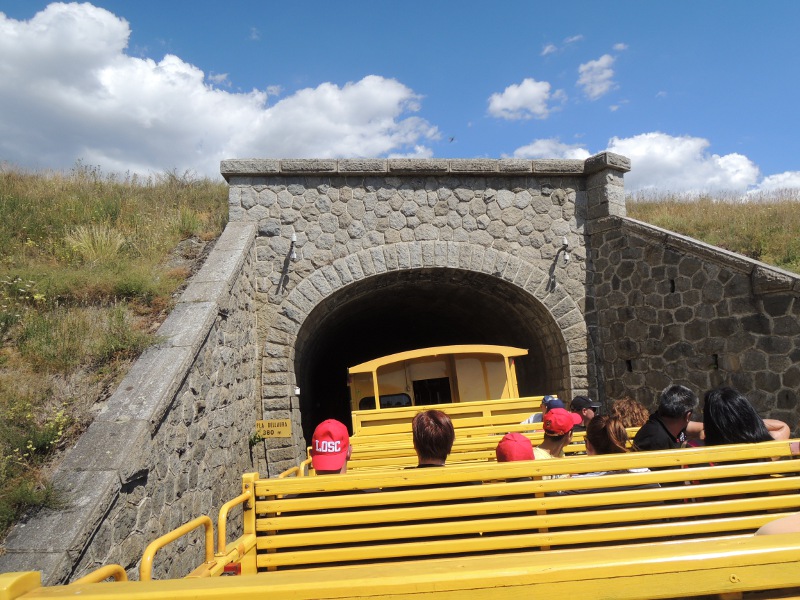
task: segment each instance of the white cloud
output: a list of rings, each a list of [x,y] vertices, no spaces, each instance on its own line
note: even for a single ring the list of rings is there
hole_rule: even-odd
[[[398,81],[373,75],[341,86],[329,83],[298,91],[269,107],[268,96],[276,90],[231,93],[208,84],[203,71],[171,54],[158,61],[125,55],[130,33],[129,23],[107,11],[88,4],[52,4],[28,21],[17,21],[0,14],[0,160],[27,167],[68,168],[78,160],[112,171],[157,172],[173,168],[216,177],[221,159],[252,156],[269,157],[344,157],[388,155],[394,153],[425,154],[425,141],[438,138],[438,130],[422,119],[411,114],[419,109],[420,96]],[[209,75],[207,81],[221,83],[223,75]]]
[[[628,49],[628,45],[624,43],[617,43],[612,46],[613,50],[621,52],[622,51],[624,51]]]
[[[557,47],[553,44],[548,44],[543,47],[543,48],[540,54],[542,56],[546,56],[550,54],[554,53],[557,51]]]
[[[607,53],[596,60],[579,65],[579,78],[577,84],[583,88],[584,92],[591,100],[595,100],[601,97],[610,91],[615,85],[612,79],[614,72],[612,68],[615,58]]]
[[[560,89],[551,95],[550,91],[551,87],[550,83],[536,80],[531,78],[526,78],[519,84],[513,84],[509,86],[501,93],[493,93],[488,101],[489,103],[488,112],[492,116],[509,120],[531,119],[532,118],[543,119],[548,117],[551,109],[548,105],[548,100],[564,100],[565,94]]]
[[[584,39],[584,37],[582,34],[578,34],[570,37],[565,38],[564,43],[566,44],[570,44],[575,43]]]
[[[255,27],[251,27],[250,30],[248,38],[251,41],[258,41],[261,39],[261,35],[259,30]]]
[[[626,156],[631,159],[631,171],[625,175],[626,191],[654,190],[668,192],[684,193],[714,191],[743,191],[756,184],[759,178],[759,169],[749,158],[735,152],[723,156],[708,153],[710,142],[703,138],[687,136],[672,136],[659,132],[652,132],[625,138],[611,138],[607,150]]]
[[[764,178],[753,192],[756,193],[767,193],[785,190],[800,190],[800,171],[788,171],[782,173],[768,176]]]
[[[231,83],[228,77],[228,73],[222,73],[218,74],[211,74],[206,77],[211,82],[217,85],[223,86],[230,87]]]
[[[577,145],[571,145],[562,143],[556,138],[551,138],[547,139],[538,139],[527,145],[516,149],[513,154],[513,158],[527,158],[531,159],[552,158],[575,159],[583,160],[587,158],[591,155],[589,151]]]
[[[730,192],[738,194],[746,193],[752,197],[777,191],[798,190],[796,196],[800,200],[800,171],[787,172],[767,177],[759,182],[760,174],[758,167],[747,157],[737,153],[722,155],[708,153],[710,142],[703,138],[687,136],[672,136],[659,132],[650,132],[626,138],[613,137],[605,149],[590,150],[579,144],[565,144],[557,138],[539,139],[516,149],[511,156],[515,158],[539,159],[543,158],[586,159],[591,155],[606,150],[623,155],[631,159],[631,171],[625,174],[625,192],[642,192],[692,194],[707,192]]]

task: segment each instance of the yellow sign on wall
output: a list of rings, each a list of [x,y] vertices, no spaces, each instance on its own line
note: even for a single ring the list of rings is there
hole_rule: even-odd
[[[290,420],[258,420],[256,423],[256,434],[262,438],[288,438],[292,437]]]

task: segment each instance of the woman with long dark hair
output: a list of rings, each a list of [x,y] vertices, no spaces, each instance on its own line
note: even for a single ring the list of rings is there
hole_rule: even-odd
[[[593,455],[603,454],[626,453],[630,450],[627,447],[628,437],[627,432],[623,423],[619,418],[607,416],[595,416],[588,425],[585,436],[585,441],[588,455]]]
[[[750,402],[745,397],[735,390],[729,387],[721,387],[708,391],[704,396],[703,418],[705,445],[710,446],[717,445],[743,443],[756,443],[764,441],[770,441],[774,439],[767,427]]]

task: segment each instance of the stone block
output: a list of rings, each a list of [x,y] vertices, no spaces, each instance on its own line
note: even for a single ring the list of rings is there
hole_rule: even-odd
[[[0,573],[15,573],[31,571],[37,571],[41,573],[41,585],[50,586],[66,583],[72,571],[74,559],[66,552],[51,552],[39,549],[29,549],[14,551],[6,550],[5,554],[0,554]],[[9,591],[13,594],[16,590],[2,590]]]
[[[280,162],[281,171],[284,173],[302,174],[319,173],[336,173],[338,168],[336,159],[282,159]]]
[[[260,159],[253,158],[249,159],[230,159],[222,160],[220,166],[220,171],[224,178],[231,184],[239,184],[242,180],[242,176],[280,173],[280,161],[272,159]]]
[[[224,318],[228,318],[228,312],[222,313],[218,310],[216,302],[179,302],[158,330],[157,335],[160,340],[159,345],[166,347],[186,347],[199,349],[212,327],[218,315]]]
[[[93,533],[97,528],[120,491],[120,482],[116,471],[88,471],[80,472],[59,470],[53,478],[53,484],[64,499],[67,507],[59,510],[51,509],[42,509],[35,518],[20,524],[11,531],[5,541],[6,551],[10,553],[39,551],[48,554],[66,553],[74,560],[82,554]],[[55,557],[54,563],[57,567],[60,561]],[[26,570],[33,568],[31,564]]]
[[[584,161],[568,159],[539,159],[532,161],[533,172],[536,174],[582,174],[584,171]]]
[[[493,159],[450,159],[450,171],[454,173],[477,173],[498,172],[498,161]]]
[[[629,158],[612,152],[601,152],[584,160],[584,173],[595,173],[608,168],[618,171],[627,172],[631,170],[631,163]]]
[[[360,159],[340,159],[338,162],[338,172],[342,174],[375,174],[388,172],[388,163],[386,159],[373,159],[364,158]]]
[[[444,159],[414,159],[397,158],[393,159],[388,159],[388,169],[390,173],[408,173],[433,174],[438,173],[443,174],[449,172],[449,161]]]
[[[140,420],[119,422],[95,420],[66,456],[60,467],[62,471],[77,472],[87,471],[106,472],[117,472],[120,481],[127,482],[136,475],[151,468],[148,453],[153,438],[149,421]]]
[[[153,429],[157,428],[163,416],[179,390],[186,373],[196,354],[191,348],[180,347],[178,348],[153,348],[146,351],[135,363],[95,420],[122,423],[137,421],[148,421]]]
[[[768,267],[765,265],[759,265],[752,271],[752,281],[754,294],[769,294],[779,292],[786,292],[792,290],[799,278],[795,275],[784,271]]]
[[[521,159],[500,159],[498,162],[498,171],[501,173],[518,174],[533,173],[533,163],[531,160]]]

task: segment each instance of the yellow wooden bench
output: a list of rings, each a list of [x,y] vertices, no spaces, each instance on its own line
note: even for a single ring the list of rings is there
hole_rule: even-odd
[[[452,403],[430,406],[414,406],[401,408],[352,411],[353,437],[365,440],[372,436],[395,435],[411,435],[411,421],[416,414],[427,409],[438,409],[448,414],[457,430],[495,425],[501,426],[518,424],[540,409],[542,396],[489,400],[456,403]]]
[[[263,480],[250,473],[243,478],[243,536],[229,544],[221,532],[217,552],[191,575],[195,577],[218,574],[226,563],[242,561],[244,577],[208,578],[166,582],[87,584],[69,589],[84,598],[101,598],[97,589],[104,586],[129,597],[220,598],[259,593],[274,598],[403,598],[421,594],[448,597],[504,598],[577,593],[586,598],[675,598],[714,594],[758,593],[758,597],[787,597],[786,589],[800,588],[800,538],[791,535],[753,536],[755,530],[768,521],[800,510],[800,462],[794,462],[788,441],[757,444],[508,463],[451,465],[447,467]],[[575,474],[655,466],[659,470],[563,479],[543,479],[564,472]],[[8,599],[58,598],[57,592],[32,590]],[[658,483],[661,487],[637,488]]]

